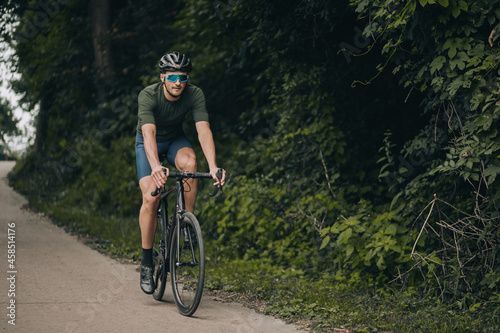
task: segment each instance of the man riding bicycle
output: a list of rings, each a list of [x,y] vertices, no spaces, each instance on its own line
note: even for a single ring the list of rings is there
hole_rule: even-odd
[[[200,144],[208,164],[211,176],[215,179],[215,185],[224,185],[225,179],[225,170],[221,180],[217,178],[216,152],[203,92],[200,88],[188,83],[189,76],[192,66],[190,59],[185,54],[178,52],[172,52],[164,55],[159,61],[160,77],[161,82],[146,87],[138,95],[138,119],[136,139],[136,159],[139,182],[143,200],[139,215],[142,243],[142,254],[140,280],[141,289],[148,294],[152,294],[155,288],[153,279],[154,267],[152,251],[153,241],[157,224],[157,212],[160,196],[152,197],[151,192],[165,184],[170,172],[161,165],[159,155],[166,155],[168,162],[180,171],[197,172],[197,161],[193,147],[187,139],[182,128],[182,124],[187,114],[192,113]],[[197,179],[190,179],[185,193],[185,200],[186,210],[193,213],[197,194]]]

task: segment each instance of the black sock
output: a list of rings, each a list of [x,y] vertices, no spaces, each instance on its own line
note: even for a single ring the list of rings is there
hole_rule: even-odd
[[[142,256],[141,265],[144,266],[153,266],[153,257],[152,252],[153,254],[152,248],[150,249],[144,249],[143,247],[142,252]]]

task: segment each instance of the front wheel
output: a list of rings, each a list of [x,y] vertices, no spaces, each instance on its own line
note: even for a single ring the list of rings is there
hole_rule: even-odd
[[[167,222],[165,209],[162,202],[160,209],[158,210],[157,225],[157,229],[155,235],[153,246],[153,258],[156,269],[154,276],[154,282],[156,287],[152,297],[158,301],[162,300],[167,282],[167,276],[168,268],[167,266],[169,263],[166,256],[167,252],[166,246],[167,246],[166,220]]]
[[[204,285],[205,265],[205,260],[204,245],[202,237],[201,230],[198,220],[192,213],[186,212],[180,217],[180,231],[177,225],[174,229],[170,251],[170,264],[171,280],[174,299],[181,314],[187,316],[191,316],[196,310],[201,300]],[[179,232],[179,239],[177,236]]]

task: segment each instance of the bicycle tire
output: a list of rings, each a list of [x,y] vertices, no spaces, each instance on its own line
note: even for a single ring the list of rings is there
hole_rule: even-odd
[[[167,283],[167,266],[169,263],[166,255],[167,253],[167,223],[166,212],[163,208],[163,203],[161,203],[158,212],[158,216],[157,225],[153,247],[153,258],[156,269],[154,274],[155,290],[152,297],[156,300],[161,301],[163,297]]]
[[[170,249],[170,270],[171,274],[170,278],[175,302],[180,313],[185,316],[191,316],[197,309],[201,300],[203,291],[205,274],[205,258],[204,245],[200,226],[198,220],[192,213],[186,212],[181,216],[179,224],[181,228],[180,233],[180,243],[177,247],[177,225],[175,226]],[[177,253],[179,247],[180,253],[180,263],[177,262]]]

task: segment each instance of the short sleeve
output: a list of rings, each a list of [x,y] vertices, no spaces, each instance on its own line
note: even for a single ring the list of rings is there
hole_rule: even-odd
[[[202,90],[198,88],[194,91],[193,98],[193,106],[192,111],[194,122],[207,121],[208,123],[209,119],[209,115],[206,108],[206,103],[204,94]]]
[[[138,123],[140,128],[145,124],[155,124],[154,110],[156,106],[156,102],[150,91],[143,90],[139,93],[138,100],[138,116],[139,120]]]

